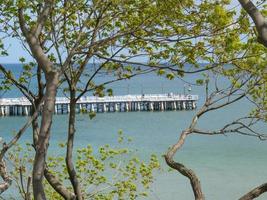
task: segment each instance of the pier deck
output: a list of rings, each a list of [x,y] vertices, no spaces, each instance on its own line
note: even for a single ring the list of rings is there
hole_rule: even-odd
[[[95,97],[90,96],[85,97],[81,97],[77,103],[76,112],[113,112],[120,111],[118,112],[137,111],[154,111],[177,110],[191,110],[196,108],[196,102],[198,99],[198,95],[188,95],[174,94],[171,93],[167,94],[154,94],[132,95],[115,96]],[[31,112],[31,103],[24,97],[19,98],[0,98],[0,116],[6,116],[29,115]],[[64,114],[69,113],[69,98],[65,97],[57,97],[55,107],[55,114]]]

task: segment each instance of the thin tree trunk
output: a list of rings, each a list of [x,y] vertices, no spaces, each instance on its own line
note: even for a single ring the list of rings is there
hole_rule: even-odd
[[[254,199],[258,197],[264,193],[267,192],[267,183],[265,183],[255,188],[249,192],[239,199],[240,200],[250,200]]]
[[[75,131],[75,127],[76,109],[76,100],[75,98],[76,94],[75,90],[72,90],[71,88],[70,95],[70,108],[69,119],[68,136],[67,147],[66,160],[66,164],[69,176],[69,178],[72,184],[74,191],[77,200],[81,200],[83,199],[81,190],[79,182],[75,169],[72,159],[73,147]]]
[[[50,172],[47,166],[45,166],[44,175],[49,184],[53,187],[55,191],[59,194],[66,200],[75,200],[75,196],[74,193],[70,192],[58,179],[57,177]],[[36,148],[37,143],[38,139],[39,131],[38,119],[36,118],[32,121],[33,137],[33,144],[35,150]],[[35,104],[35,106],[33,110],[35,111],[35,108],[39,107],[39,103],[36,99]],[[31,199],[29,198],[28,198],[29,200]]]
[[[34,118],[36,119],[33,119],[32,123],[33,139],[33,146],[35,149],[37,144],[39,132],[40,130],[39,131],[38,117]],[[32,110],[31,114],[32,116],[34,112],[35,113],[37,109],[40,105],[39,104],[41,103],[39,97],[37,98],[39,99],[34,100],[34,105],[32,105]]]
[[[182,164],[174,161],[173,159],[176,152],[181,148],[184,143],[186,138],[189,133],[190,132],[184,131],[183,131],[177,143],[170,148],[170,149],[165,156],[165,160],[169,167],[170,167],[176,170],[183,175],[189,179],[190,181],[193,192],[194,192],[195,200],[203,200],[205,199],[204,195],[202,191],[200,182],[194,171],[186,167]]]
[[[266,47],[267,47],[267,24],[266,19],[256,6],[254,4],[251,0],[239,0],[239,2],[243,8],[249,15],[252,19],[256,27],[258,34],[258,42],[262,44]]]
[[[34,99],[34,105],[32,105],[32,113],[31,113],[32,115],[39,106],[40,106],[41,100],[43,98],[44,94],[44,85],[42,81],[42,73],[41,68],[38,64],[37,69],[37,76],[38,90],[38,94],[37,98]],[[33,135],[33,143],[34,149],[37,144],[39,131],[38,118],[34,119],[32,123]]]
[[[32,181],[33,185],[33,189],[34,199],[37,200],[46,200],[46,198],[43,185],[43,181],[45,165],[47,150],[49,144],[50,132],[54,110],[56,96],[58,83],[59,81],[58,72],[56,72],[50,71],[50,72],[46,74],[46,81],[47,85],[46,88],[44,104],[42,113],[42,117],[40,131],[38,138],[38,141],[36,147],[36,152],[33,167],[33,179]]]
[[[49,172],[48,168],[46,166],[44,173],[46,179],[49,183],[54,189],[57,193],[61,195],[65,200],[74,200],[76,199],[75,194],[71,192],[66,188],[65,187],[65,186],[60,183],[56,176]]]
[[[11,185],[12,184],[12,180],[10,176],[8,175],[7,171],[6,164],[3,158],[0,158],[0,175],[2,178],[4,182],[0,184],[0,194],[1,194],[7,190]]]

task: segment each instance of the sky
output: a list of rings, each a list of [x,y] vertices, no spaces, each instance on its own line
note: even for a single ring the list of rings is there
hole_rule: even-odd
[[[6,48],[9,55],[7,56],[0,56],[0,64],[7,64],[20,63],[19,59],[22,57],[24,57],[26,61],[25,62],[25,63],[34,61],[34,60],[27,50],[26,51],[22,44],[18,39],[12,38],[7,38],[3,40],[3,41],[5,48]],[[136,58],[131,59],[131,61],[146,62],[147,62],[147,58],[145,57],[139,56]],[[0,34],[0,38],[4,36]],[[54,53],[56,54],[55,51]],[[123,51],[122,52],[123,54]]]
[[[12,63],[19,63],[19,59],[20,57],[24,57],[26,60],[26,62],[30,62],[34,60],[33,59],[29,54],[23,47],[21,43],[22,42],[17,39],[8,37],[9,38],[4,39],[3,42],[5,46],[8,50],[8,56],[2,57],[0,55],[0,62],[1,64]],[[240,11],[240,7],[238,1],[236,0],[232,0],[230,7],[237,9],[237,11]],[[142,59],[144,59],[141,62],[146,62],[147,59],[145,58],[141,58]],[[2,36],[4,35],[0,33],[0,38],[4,37]],[[139,63],[140,62],[140,57],[138,59]]]
[[[4,64],[9,63],[19,63],[19,58],[21,57],[25,57],[27,62],[29,62],[33,60],[32,58],[27,51],[26,52],[21,43],[21,42],[14,38],[5,38],[3,42],[5,46],[7,49],[9,55],[7,56],[1,57],[0,55],[0,63]]]

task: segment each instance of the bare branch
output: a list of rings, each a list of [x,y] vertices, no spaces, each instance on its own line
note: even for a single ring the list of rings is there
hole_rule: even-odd
[[[30,102],[33,102],[33,100],[35,97],[33,93],[25,86],[17,81],[13,76],[10,76],[10,75],[4,67],[0,64],[0,70],[8,80],[10,80],[22,93]]]
[[[15,145],[20,138],[26,130],[31,124],[34,119],[37,118],[38,114],[38,110],[39,110],[38,108],[35,112],[28,120],[25,124],[17,133],[12,139],[9,143],[6,144],[5,142],[3,145],[3,147],[0,153],[0,159],[3,159],[4,156],[7,151],[14,145]]]
[[[250,200],[254,199],[258,197],[264,193],[267,192],[267,183],[265,183],[257,187],[250,191],[239,199],[240,200]]]
[[[53,3],[52,5],[53,0],[46,0],[44,4],[44,7],[42,11],[38,16],[36,27],[32,30],[32,33],[34,33],[36,38],[38,38],[41,33],[41,32],[48,17],[52,9]]]
[[[72,193],[62,184],[60,182],[55,175],[52,174],[47,167],[46,165],[44,172],[44,175],[48,182],[54,189],[56,191],[63,197],[65,198],[63,199],[70,200],[74,200],[76,199],[74,194]]]
[[[12,139],[9,143],[5,144],[4,142],[3,147],[0,152],[0,175],[2,178],[4,182],[0,184],[0,194],[7,190],[11,185],[12,184],[12,180],[10,176],[8,174],[6,164],[4,160],[4,156],[7,151],[13,146],[14,146],[26,130],[31,124],[34,119],[38,116],[38,109],[33,115],[33,116],[29,118],[29,119],[25,124]]]

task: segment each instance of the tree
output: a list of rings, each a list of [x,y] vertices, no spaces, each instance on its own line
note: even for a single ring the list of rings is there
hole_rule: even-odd
[[[94,86],[92,80],[102,68],[108,71],[116,71],[119,79],[130,78],[132,69],[125,66],[125,63],[134,63],[127,61],[132,57],[137,57],[137,51],[143,52],[143,55],[152,55],[154,66],[156,60],[160,61],[162,52],[155,53],[150,50],[164,45],[159,45],[156,41],[163,40],[159,38],[154,39],[149,43],[141,38],[153,37],[152,30],[161,31],[156,29],[159,23],[156,21],[157,7],[152,1],[134,2],[123,3],[118,1],[108,1],[104,2],[96,1],[89,2],[83,1],[76,2],[66,1],[47,1],[42,4],[37,1],[20,1],[16,2],[8,1],[2,9],[2,14],[4,27],[3,29],[8,35],[11,34],[21,40],[30,53],[37,62],[37,75],[39,91],[37,96],[29,94],[21,82],[25,82],[25,76],[18,81],[8,72],[2,67],[2,71],[8,81],[4,82],[6,84],[13,84],[20,88],[23,93],[33,104],[36,109],[32,114],[38,112],[38,106],[43,104],[40,129],[38,126],[37,119],[32,118],[33,132],[33,145],[36,151],[35,160],[33,170],[33,189],[35,199],[45,199],[44,189],[42,183],[44,174],[56,190],[63,196],[70,198],[71,194],[66,191],[54,178],[47,173],[45,162],[47,149],[49,143],[50,129],[52,122],[52,118],[58,86],[61,82],[62,74],[68,83],[71,99],[71,107],[68,145],[66,163],[75,194],[78,200],[82,198],[79,186],[72,163],[72,148],[75,129],[74,130],[75,114],[74,110],[76,101],[86,92],[95,88],[97,92],[101,92],[101,86]],[[88,63],[93,57],[97,57],[105,61],[91,76],[82,92],[76,97],[76,86]],[[122,54],[118,56],[116,56],[124,50],[129,51],[126,56]],[[45,83],[41,83],[43,74],[45,78]],[[142,73],[150,70],[145,69]],[[140,18],[137,21],[138,14]],[[144,33],[143,29],[147,29]]]
[[[142,1],[122,1],[118,0],[94,1],[84,1],[48,0],[43,2],[37,1],[4,1],[0,3],[5,6],[0,9],[2,30],[8,38],[12,36],[20,40],[27,50],[33,57],[36,63],[24,64],[25,74],[17,80],[3,65],[0,69],[4,76],[3,89],[7,89],[11,85],[18,87],[22,92],[32,103],[34,107],[31,118],[26,125],[32,124],[33,134],[33,146],[36,152],[33,167],[32,181],[34,194],[34,199],[46,199],[43,183],[44,176],[54,189],[65,199],[83,199],[81,188],[72,159],[73,143],[75,136],[75,106],[80,97],[90,91],[94,91],[96,95],[103,96],[104,86],[112,82],[128,78],[140,74],[155,71],[160,75],[166,75],[167,78],[182,77],[186,74],[197,73],[209,70],[213,73],[225,76],[232,81],[232,87],[221,91],[228,92],[228,96],[221,96],[222,100],[233,95],[245,87],[247,92],[254,96],[254,102],[262,103],[259,89],[262,84],[264,73],[262,57],[264,57],[264,51],[260,46],[252,44],[252,35],[248,20],[248,16],[243,13],[237,14],[234,9],[228,9],[230,1],[204,1],[199,3],[189,0],[177,3],[175,0],[161,1],[146,0]],[[67,148],[65,160],[72,189],[68,189],[54,176],[49,171],[46,164],[46,156],[49,143],[55,100],[59,87],[64,87],[66,95],[70,97],[70,106]],[[33,70],[37,75],[38,93],[30,92],[27,86],[28,80],[32,78]],[[94,83],[94,79],[101,73],[109,73],[114,75],[114,79],[100,84]],[[88,64],[94,59],[101,63],[92,71],[88,71]],[[36,113],[42,104],[41,125],[38,124]],[[172,165],[172,157],[176,150],[166,157],[167,164]],[[8,146],[7,150],[16,142],[25,129],[23,128],[17,135],[15,142]],[[10,185],[9,180],[5,178],[6,170],[2,170],[4,175],[3,180]],[[226,69],[225,64],[232,64],[235,68]],[[148,60],[144,63],[137,59],[144,57]],[[259,65],[251,71],[250,65]],[[261,108],[254,112],[261,115]],[[82,85],[81,80],[85,77],[86,82]],[[216,97],[207,95],[207,100]],[[201,66],[200,62],[208,63]],[[211,106],[207,104],[204,110]],[[189,64],[188,69],[184,64]],[[194,119],[192,127],[196,123]],[[234,92],[229,89],[233,88]]]
[[[216,81],[215,82],[214,90],[212,93],[208,87],[209,81],[208,77],[200,82],[206,84],[206,101],[193,118],[187,129],[183,130],[178,140],[168,151],[165,156],[165,159],[168,165],[189,179],[195,198],[199,200],[205,199],[204,194],[201,188],[200,180],[193,170],[174,160],[174,157],[177,151],[182,147],[186,140],[187,136],[195,134],[212,135],[224,134],[231,133],[257,137],[262,140],[266,140],[266,134],[257,132],[252,127],[260,121],[266,124],[266,86],[267,82],[266,75],[266,68],[265,49],[260,45],[256,43],[253,29],[249,30],[249,22],[247,17],[242,10],[241,13],[240,20],[241,32],[236,31],[231,33],[233,37],[236,33],[237,38],[228,38],[223,35],[222,41],[214,46],[215,51],[219,48],[221,55],[216,55],[219,60],[229,56],[234,58],[231,62],[227,61],[228,66],[224,66],[220,69],[210,70],[214,77],[223,76],[231,83],[229,87],[225,88],[219,88]],[[248,97],[255,106],[253,111],[246,116],[242,117],[224,125],[220,130],[202,130],[197,128],[197,123],[203,115],[211,111],[223,108],[243,99]],[[256,25],[258,33],[258,41],[264,45],[265,45],[265,20],[256,7],[251,1],[240,1],[240,3],[252,18]],[[266,183],[257,187],[240,198],[241,200],[253,199],[259,196],[266,191]],[[239,33],[240,35],[246,34],[243,41],[238,38]],[[237,52],[242,55],[242,59],[236,60],[237,56]]]
[[[119,48],[115,54],[109,52],[112,44],[119,40],[123,40],[125,36],[141,30],[141,28],[148,25],[144,19],[134,24],[128,19],[136,14],[124,10],[130,5],[126,5],[121,4],[121,10],[114,10],[119,4],[115,2],[101,2],[95,1],[89,3],[85,1],[74,2],[66,1],[47,1],[43,4],[36,2],[19,1],[21,2],[8,2],[3,10],[3,16],[7,19],[17,16],[17,20],[14,21],[15,25],[6,24],[5,30],[11,30],[13,34],[24,42],[24,38],[29,47],[29,51],[35,59],[37,63],[37,68],[39,91],[37,97],[29,95],[24,91],[36,109],[43,101],[42,112],[42,119],[40,129],[36,120],[34,120],[33,125],[34,140],[33,145],[36,151],[35,160],[33,170],[33,187],[35,199],[46,199],[42,182],[44,174],[55,188],[66,198],[71,198],[72,195],[57,182],[52,181],[50,176],[45,169],[45,161],[49,140],[52,117],[54,111],[55,99],[60,80],[63,74],[68,83],[71,97],[70,114],[69,141],[68,139],[66,162],[69,174],[77,199],[82,199],[79,185],[72,162],[72,148],[74,135],[75,107],[76,102],[86,91],[101,88],[93,85],[92,80],[102,68],[106,67],[107,62],[102,64],[89,78],[85,88],[77,98],[75,94],[77,84],[89,61],[98,53],[113,57],[125,48],[127,43],[134,42],[127,39],[119,44],[124,45]],[[129,23],[124,26],[115,23],[115,19],[122,22],[126,20],[126,16]],[[132,9],[143,9],[143,2],[135,4]],[[124,76],[117,79],[123,79],[131,77],[133,75],[121,74]],[[24,88],[13,78],[13,83],[21,88]],[[2,66],[2,72],[6,75],[10,74]],[[42,83],[42,74],[44,74],[45,80],[45,84]],[[52,46],[49,43],[46,47],[46,42],[51,42]],[[121,72],[125,71],[122,65]],[[29,12],[33,13],[29,16],[27,13]],[[60,64],[54,64],[55,60]],[[53,47],[54,52],[50,52]],[[57,54],[57,59],[53,54]],[[6,76],[9,80],[10,76]],[[34,15],[37,16],[31,19]]]
[[[254,2],[241,0],[239,1],[244,10],[247,12],[252,19],[255,24],[258,34],[258,42],[267,47],[267,34],[266,29],[267,31],[267,26],[266,21],[264,17],[259,10],[253,3]],[[250,191],[241,198],[241,200],[244,200],[256,198],[265,192],[267,192],[267,183],[265,183],[257,187]],[[265,104],[265,111],[266,109],[266,102],[264,102]],[[260,91],[264,94],[265,91]]]
[[[247,115],[234,120],[228,124],[224,124],[219,130],[209,130],[207,126],[205,130],[197,127],[198,123],[204,115],[212,111],[218,110],[235,103],[245,98],[249,98],[249,95],[253,88],[259,86],[259,77],[254,77],[247,74],[239,75],[237,77],[235,73],[235,79],[232,79],[233,83],[225,88],[217,88],[213,91],[210,91],[208,84],[208,78],[206,84],[206,98],[204,103],[198,111],[194,116],[189,124],[188,128],[182,131],[180,136],[178,140],[167,152],[165,156],[166,163],[172,168],[176,170],[184,176],[188,178],[190,181],[191,186],[194,193],[195,199],[201,200],[206,198],[205,197],[201,187],[200,181],[196,173],[191,169],[187,167],[181,163],[175,160],[175,155],[178,150],[181,149],[186,140],[187,136],[192,136],[198,134],[209,136],[232,134],[237,134],[256,137],[262,140],[266,140],[267,135],[263,133],[259,132],[254,129],[255,125],[260,121],[264,122],[266,120],[261,117],[257,115],[250,113]],[[240,199],[253,199],[244,197]],[[264,184],[260,188],[264,189]],[[254,191],[258,193],[260,191]]]
[[[253,21],[256,27],[256,28],[258,35],[258,42],[262,44],[266,47],[267,45],[266,40],[267,42],[267,26],[265,17],[262,14],[257,7],[258,6],[255,6],[253,2],[249,0],[239,0],[240,3],[243,8],[249,15]],[[264,4],[264,1],[263,2]]]

